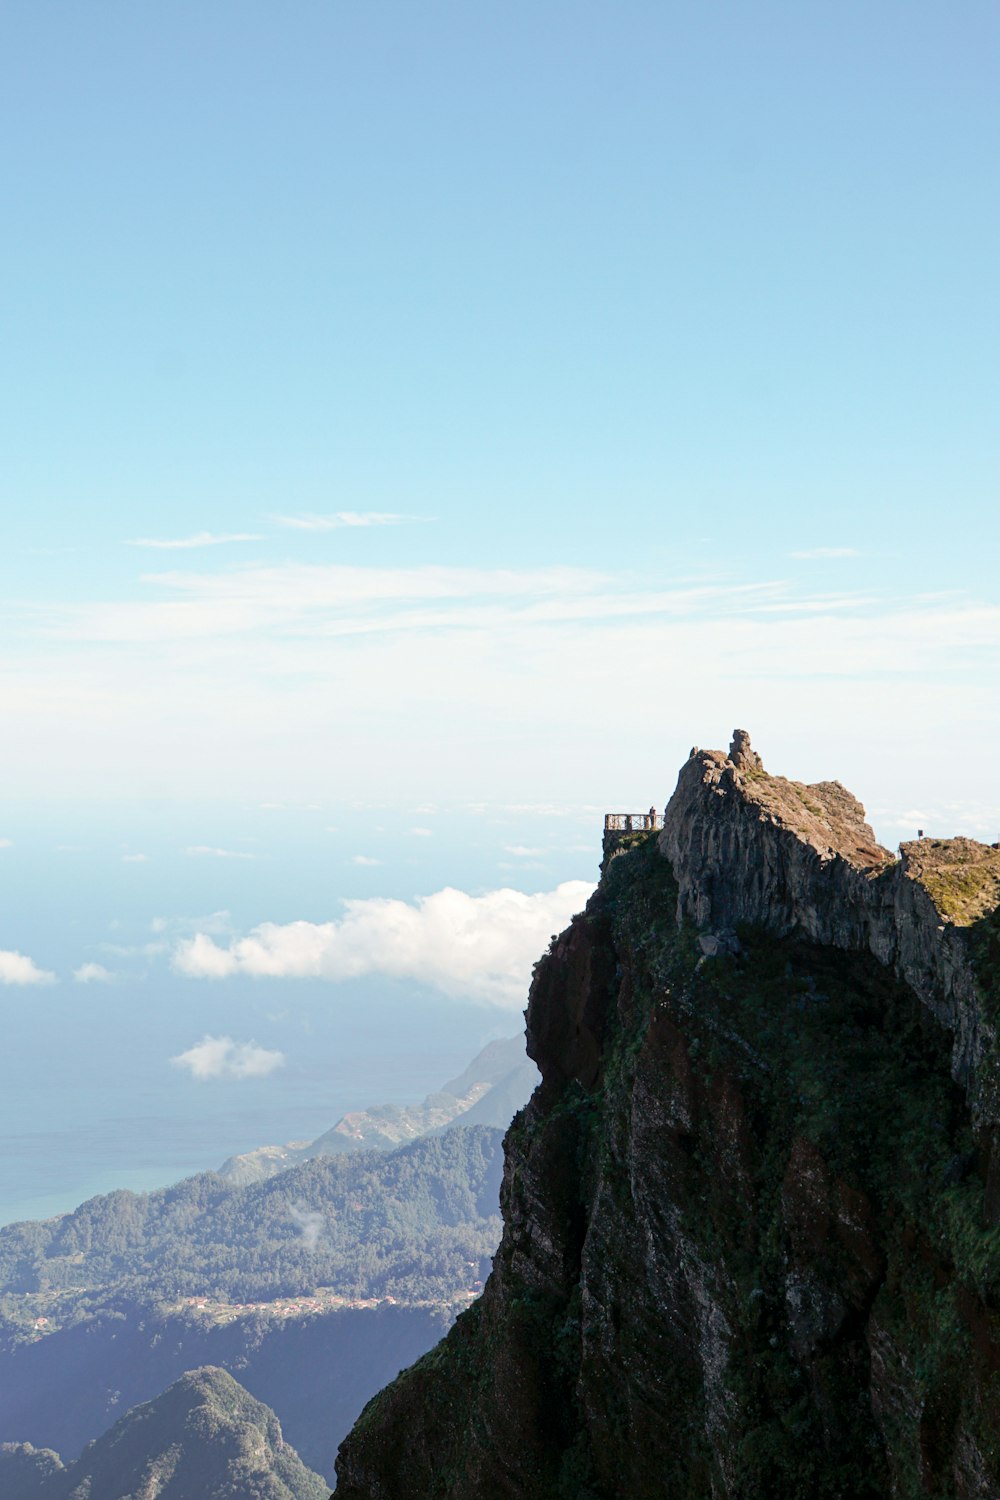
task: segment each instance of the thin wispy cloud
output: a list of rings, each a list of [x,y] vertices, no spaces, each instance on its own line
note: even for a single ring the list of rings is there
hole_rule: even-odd
[[[18,986],[46,984],[54,982],[56,977],[54,973],[42,969],[29,957],[15,950],[0,950],[0,984]]]
[[[550,940],[589,899],[593,885],[571,880],[548,892],[529,894],[507,888],[476,896],[449,887],[411,903],[388,898],[346,900],[344,916],[329,922],[265,923],[224,947],[202,932],[176,947],[173,967],[192,978],[222,979],[237,975],[278,978],[320,978],[336,982],[376,973],[426,984],[460,999],[523,1008],[533,965]]]
[[[236,851],[224,848],[205,845],[192,845],[185,848],[184,852],[186,856],[198,858],[214,858],[230,860],[251,860],[257,857],[254,853],[245,851]]]
[[[961,799],[956,801],[941,802],[906,808],[876,807],[870,809],[873,822],[902,836],[903,840],[916,838],[918,830],[924,830],[927,836],[948,838],[954,835],[956,829],[960,829],[968,836],[976,838],[986,843],[995,843],[1000,832],[1000,811],[993,805]]]
[[[427,522],[428,518],[402,513],[341,511],[329,514],[278,515],[273,518],[276,524],[292,529],[309,532],[328,532],[345,528],[362,528],[394,526]]]
[[[0,849],[5,849],[13,847],[13,840],[6,838],[0,838]]]
[[[361,854],[357,854],[352,857],[352,863],[358,866],[367,867],[372,867],[380,865],[381,861],[377,858]]]
[[[174,1066],[187,1070],[196,1080],[234,1079],[238,1080],[265,1077],[285,1064],[285,1057],[282,1052],[261,1047],[255,1041],[238,1042],[228,1035],[214,1036],[206,1034],[200,1042],[170,1060]]]
[[[747,584],[722,583],[644,590],[594,571],[560,566],[525,569],[483,569],[430,565],[413,568],[358,567],[336,564],[292,564],[208,573],[177,571],[144,575],[141,581],[163,598],[61,607],[39,623],[43,639],[162,645],[175,641],[224,642],[233,636],[266,635],[276,641],[298,636],[315,640],[371,634],[398,634],[403,631],[494,630],[518,623],[527,626],[662,616],[666,619],[704,616],[723,609],[744,613],[792,596],[789,587],[777,579]]]
[[[142,852],[124,853],[121,857],[122,863],[140,864],[149,862],[149,856]]]
[[[187,936],[197,932],[207,932],[215,936],[225,936],[232,933],[233,926],[230,912],[224,908],[208,914],[191,916],[185,915],[158,915],[153,917],[149,924],[149,931],[158,934],[170,934],[174,936]]]
[[[322,1212],[309,1209],[302,1204],[290,1203],[289,1208],[289,1215],[299,1231],[304,1247],[310,1251],[314,1250],[326,1227],[326,1221]]]
[[[792,551],[787,556],[797,560],[830,560],[856,558],[862,554],[856,548],[844,546],[822,546],[814,548]]]
[[[101,964],[94,962],[85,962],[73,971],[73,977],[75,981],[83,984],[96,983],[106,983],[113,982],[116,977],[114,973]]]
[[[256,542],[264,540],[260,534],[242,533],[217,534],[204,531],[180,538],[133,538],[125,540],[125,545],[135,547],[162,550],[186,550],[240,543]]]
[[[855,613],[864,608],[877,609],[879,601],[875,596],[863,596],[855,594],[839,595],[818,595],[806,600],[788,600],[761,603],[757,612],[761,614],[783,614],[800,617],[811,614],[815,614],[827,616],[837,612]]]
[[[103,942],[99,945],[100,949],[106,953],[119,958],[143,958],[148,959],[157,957],[169,951],[169,944],[165,941],[152,941],[140,944],[126,944]]]

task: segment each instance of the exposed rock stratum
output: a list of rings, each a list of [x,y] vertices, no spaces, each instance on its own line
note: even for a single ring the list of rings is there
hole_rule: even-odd
[[[997,1023],[1000,1006],[1000,849],[965,839],[915,841],[894,855],[877,844],[858,801],[836,781],[807,786],[768,774],[742,730],[728,752],[693,750],[666,813],[663,831],[608,835],[599,890],[537,965],[527,1008],[528,1047],[543,1081],[507,1135],[502,1240],[486,1290],[440,1345],[371,1402],[340,1451],[337,1500],[909,1500],[985,1500],[1000,1495],[1000,1190]]]

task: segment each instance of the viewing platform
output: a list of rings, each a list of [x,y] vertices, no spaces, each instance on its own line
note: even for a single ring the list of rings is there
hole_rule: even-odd
[[[604,825],[602,869],[604,864],[624,842],[629,834],[640,833],[651,833],[662,829],[664,825],[664,814],[651,807],[646,813],[605,813]]]
[[[663,813],[651,808],[647,813],[605,813],[604,834],[651,831],[662,829],[664,825]]]

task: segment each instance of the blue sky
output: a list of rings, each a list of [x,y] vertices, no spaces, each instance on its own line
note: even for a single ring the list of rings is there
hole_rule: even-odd
[[[356,563],[618,564],[645,581],[710,566],[789,571],[787,551],[819,544],[857,547],[869,561],[846,578],[903,589],[993,585],[987,548],[969,546],[995,501],[997,134],[995,70],[999,23],[994,5],[882,5],[294,4],[241,4],[8,8],[2,23],[6,174],[4,447],[12,542],[72,547],[76,560],[18,556],[32,588],[129,594],[141,560],[121,547],[125,536],[259,533],[271,514],[373,510],[435,517],[434,526],[328,540],[322,551]],[[316,557],[317,546],[278,532],[263,555]]]
[[[3,426],[9,780],[31,796],[283,797],[286,781],[356,794],[552,796],[556,783],[576,801],[645,794],[692,738],[719,739],[742,717],[792,771],[861,777],[920,721],[932,743],[902,807],[939,784],[957,746],[991,733],[996,634],[997,14],[993,5],[792,6],[335,4],[90,5],[60,11],[10,6],[1,23],[5,171]],[[616,686],[649,716],[626,745],[597,711]],[[288,522],[345,516],[399,521],[308,530]],[[169,549],[129,544],[201,538],[216,544]],[[865,790],[881,804],[890,794],[876,775]]]
[[[8,886],[0,945],[57,978],[30,995],[56,1010],[78,992],[206,994],[205,1030],[250,1041],[232,996],[258,993],[245,970],[207,983],[176,968],[199,917],[228,911],[215,940],[237,944],[260,923],[342,922],[345,900],[409,902],[450,887],[474,902],[505,886],[536,898],[532,920],[547,934],[561,884],[593,879],[602,810],[664,803],[691,742],[724,745],[734,724],[749,726],[769,768],[807,780],[838,776],[864,799],[886,843],[926,828],[1000,838],[1000,792],[980,772],[998,738],[998,207],[997,10],[994,4],[726,4],[176,3],[166,8],[89,2],[75,7],[7,6],[0,20],[0,123],[4,232],[0,239],[0,459],[5,583],[0,611],[0,862]],[[416,949],[384,983],[427,985],[454,1006],[466,972],[427,910]],[[348,995],[339,927],[316,962],[334,994]],[[487,905],[454,911],[488,947],[507,918]],[[514,981],[506,1001],[481,992],[479,1033],[509,1027]],[[283,1038],[257,1018],[262,1047],[280,1051]],[[90,962],[115,977],[72,980]]]

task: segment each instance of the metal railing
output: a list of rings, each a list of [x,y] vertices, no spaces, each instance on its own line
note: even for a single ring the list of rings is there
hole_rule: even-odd
[[[605,813],[604,832],[636,832],[663,829],[663,814],[652,809],[646,813]]]

